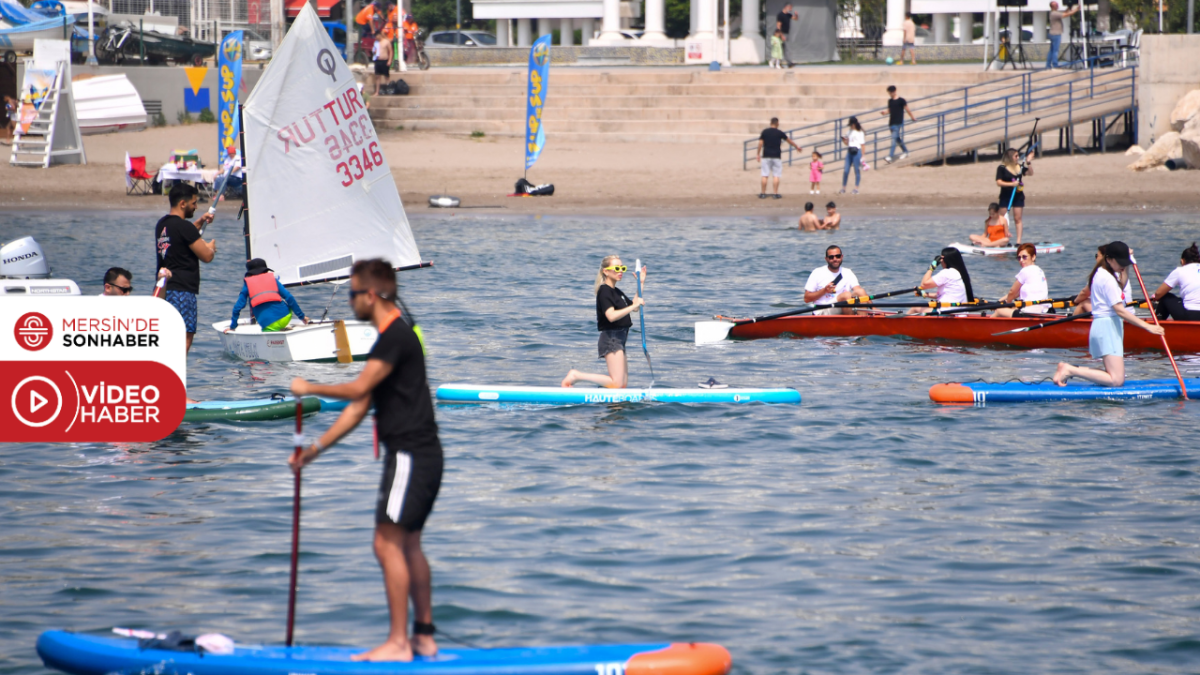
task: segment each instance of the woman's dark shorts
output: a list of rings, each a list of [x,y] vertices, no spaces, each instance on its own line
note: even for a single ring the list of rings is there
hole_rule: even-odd
[[[598,346],[599,358],[603,359],[607,354],[625,351],[625,347],[629,332],[629,328],[621,328],[612,330],[602,331],[599,337]]]

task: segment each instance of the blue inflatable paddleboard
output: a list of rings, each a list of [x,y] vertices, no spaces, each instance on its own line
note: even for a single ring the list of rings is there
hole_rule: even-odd
[[[1075,379],[1066,386],[1060,387],[1051,382],[1027,383],[1020,382],[998,383],[947,383],[935,385],[930,389],[929,395],[932,400],[939,403],[983,405],[987,403],[1106,399],[1111,400],[1162,399],[1180,398],[1179,382],[1175,379],[1130,380],[1120,387],[1104,387]],[[1189,392],[1200,391],[1200,379],[1184,379]]]
[[[159,675],[400,675],[725,675],[732,664],[729,652],[719,645],[699,643],[665,643],[485,649],[444,649],[434,658],[418,657],[411,662],[355,662],[350,658],[366,650],[348,647],[236,645],[232,654],[140,648],[138,639],[82,634],[52,629],[40,635],[36,650],[46,666],[73,675],[94,675],[152,673]]]
[[[590,387],[495,386],[467,384],[445,384],[438,387],[435,395],[440,403],[511,403],[559,405],[603,404],[627,402],[712,403],[751,403],[800,404],[802,395],[795,389],[789,388],[677,388],[613,389]]]

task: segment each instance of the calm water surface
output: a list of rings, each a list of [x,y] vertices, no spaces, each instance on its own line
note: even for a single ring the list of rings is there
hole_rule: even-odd
[[[1098,402],[941,409],[928,401],[928,386],[945,381],[1046,377],[1059,359],[1085,360],[1084,352],[1007,350],[882,338],[754,341],[695,347],[691,324],[715,313],[765,314],[800,301],[801,286],[829,243],[840,243],[862,283],[872,292],[913,286],[941,246],[979,228],[976,219],[850,219],[836,235],[796,233],[789,219],[612,220],[563,217],[458,217],[415,210],[414,233],[433,269],[404,274],[402,293],[426,330],[430,380],[554,385],[570,367],[597,368],[591,282],[599,257],[613,251],[650,265],[647,322],[659,385],[688,386],[712,376],[735,385],[797,387],[805,399],[800,407],[635,404],[542,409],[438,408],[448,472],[424,540],[435,571],[435,620],[444,634],[477,646],[668,640],[716,641],[731,649],[737,673],[955,673],[1200,672],[1200,464],[1196,449],[1200,403]],[[248,643],[284,639],[290,532],[291,475],[286,468],[292,422],[188,425],[156,444],[0,445],[0,675],[44,673],[33,644],[46,628],[106,629],[114,625],[222,632]],[[306,472],[297,637],[301,642],[373,645],[385,635],[387,617],[379,572],[369,547],[378,471],[365,426]],[[207,323],[228,319],[243,271],[240,226],[225,214],[210,230],[219,239],[218,261],[203,268],[200,331],[189,362],[189,392],[199,398],[251,398],[283,390],[294,375],[333,382],[353,377],[360,365],[244,364],[225,357]],[[111,264],[133,269],[138,294],[148,293],[153,270],[152,213],[11,213],[0,213],[0,241],[34,233],[57,270],[94,294]],[[1026,232],[1068,244],[1066,253],[1040,257],[1054,296],[1082,287],[1096,245],[1120,237],[1136,249],[1149,284],[1157,285],[1200,231],[1197,217],[1040,217],[1032,215]],[[977,293],[998,297],[1010,285],[1018,264],[1009,260],[968,260]],[[1130,378],[1168,377],[1166,357],[1151,353],[1129,359]],[[299,290],[306,311],[319,316],[330,289]],[[632,335],[631,384],[651,380]],[[308,430],[323,430],[335,419],[327,414],[305,420]],[[1200,357],[1183,356],[1180,365],[1193,377],[1200,373]],[[338,291],[331,314],[345,317],[345,292]]]

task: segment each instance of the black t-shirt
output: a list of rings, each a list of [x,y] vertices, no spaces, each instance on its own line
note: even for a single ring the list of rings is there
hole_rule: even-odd
[[[410,453],[440,448],[431,396],[427,380],[424,356],[419,338],[403,317],[397,317],[380,335],[368,356],[368,360],[377,359],[392,365],[392,371],[372,391],[379,438],[392,451],[402,450]]]
[[[157,262],[155,270],[165,267],[171,271],[172,275],[166,286],[166,290],[184,291],[194,293],[199,293],[200,280],[199,259],[189,246],[200,238],[199,230],[194,224],[178,216],[168,215],[159,220],[155,229]]]
[[[762,158],[781,158],[782,145],[787,136],[785,132],[773,127],[768,127],[761,132],[760,139],[763,143]]]
[[[621,310],[631,305],[630,299],[619,289],[603,283],[596,295],[597,323],[598,331],[604,331],[632,327],[632,320],[628,314],[615,322],[609,322],[606,317],[606,311],[610,308]]]
[[[790,31],[790,24],[792,20],[792,14],[782,11],[777,14],[777,18],[778,26],[786,38]]]
[[[997,169],[996,174],[996,180],[1000,180],[1006,182],[1011,182],[1017,180],[1018,176],[1009,171],[1004,165],[1000,165]],[[1000,205],[1007,208],[1011,196],[1012,188],[1008,187],[1001,187],[999,198]],[[1023,193],[1023,187],[1018,185],[1017,191]]]
[[[904,121],[904,110],[907,104],[906,100],[901,97],[888,100],[889,120],[889,126],[903,125]]]

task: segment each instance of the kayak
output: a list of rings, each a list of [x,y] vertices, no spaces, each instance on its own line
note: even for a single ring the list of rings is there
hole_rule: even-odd
[[[1087,348],[1091,319],[1081,319],[1041,329],[1005,335],[994,335],[1001,332],[1034,325],[1066,316],[1060,314],[1037,318],[1021,317],[1009,318],[956,315],[943,317],[907,316],[832,315],[820,316],[805,315],[734,325],[729,333],[730,337],[740,339],[772,338],[781,336],[806,337],[904,336],[920,340],[940,340],[1031,348]],[[1162,323],[1172,350],[1176,352],[1200,352],[1200,322],[1167,321]],[[1129,330],[1125,332],[1124,345],[1126,351],[1162,350],[1161,337],[1142,330]]]
[[[981,406],[987,403],[1076,400],[1097,400],[1180,399],[1179,381],[1175,379],[1155,379],[1151,380],[1130,380],[1120,387],[1105,387],[1089,383],[1072,384],[1061,387],[1049,381],[1034,383],[1015,382],[1001,383],[987,383],[983,382],[938,384],[931,387],[929,394],[932,401],[947,404],[972,404]],[[1188,391],[1200,391],[1200,379],[1184,379]]]
[[[105,675],[109,673],[154,673],[158,675],[391,675],[511,675],[524,672],[540,675],[724,675],[731,668],[731,656],[722,646],[702,643],[661,643],[614,645],[590,645],[488,649],[444,649],[434,658],[419,657],[410,663],[375,663],[351,661],[351,656],[366,651],[360,648],[324,646],[263,646],[235,645],[232,654],[140,648],[138,639],[91,635],[53,630],[44,632],[37,641],[37,651],[46,666],[74,675]]]
[[[515,403],[557,405],[633,402],[706,403],[752,403],[800,404],[801,394],[794,388],[673,388],[615,389],[583,387],[492,386],[468,384],[446,384],[438,387],[435,398],[441,403]]]
[[[277,420],[295,417],[296,403],[294,398],[268,398],[234,401],[204,401],[187,405],[183,422],[233,421],[237,422]],[[316,397],[306,397],[302,399],[304,416],[323,410],[323,401]]]
[[[995,256],[1016,255],[1018,246],[994,247],[984,247],[956,242],[949,245],[950,248],[954,248],[964,254],[988,256]],[[1062,252],[1066,247],[1060,243],[1042,242],[1033,243],[1037,255]]]

